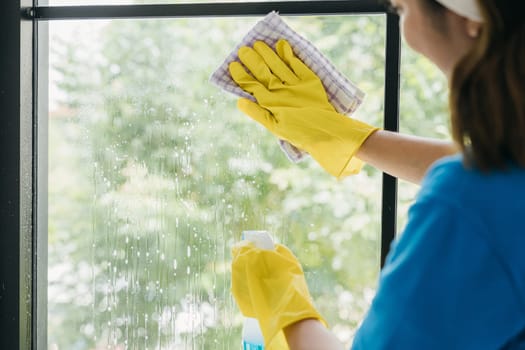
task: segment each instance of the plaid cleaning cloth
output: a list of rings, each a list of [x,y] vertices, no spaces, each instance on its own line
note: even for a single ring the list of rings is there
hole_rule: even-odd
[[[292,47],[296,56],[302,60],[311,70],[317,74],[323,84],[330,102],[339,113],[349,115],[355,111],[361,104],[365,94],[339,71],[334,66],[313,44],[289,27],[276,12],[271,12],[261,20],[252,28],[211,76],[209,81],[222,89],[237,96],[248,98],[255,101],[252,95],[243,91],[232,79],[228,70],[228,65],[233,61],[239,61],[237,54],[239,48],[243,46],[253,46],[255,41],[262,41],[273,48],[279,39],[286,39]],[[284,140],[279,140],[280,146],[291,161],[297,162],[305,158],[307,153],[297,148]]]

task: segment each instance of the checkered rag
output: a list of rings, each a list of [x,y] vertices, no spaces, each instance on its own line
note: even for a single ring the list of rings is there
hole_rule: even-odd
[[[341,73],[333,65],[312,43],[298,34],[285,23],[276,12],[271,12],[256,24],[245,36],[219,67],[210,77],[210,81],[222,89],[237,96],[248,98],[255,101],[253,96],[243,91],[232,79],[228,70],[228,65],[233,61],[239,61],[237,54],[239,48],[243,46],[253,46],[255,41],[263,41],[271,47],[275,47],[275,43],[280,39],[286,39],[294,49],[294,53],[314,72],[318,75],[324,86],[330,102],[338,112],[347,115],[352,114],[361,104],[365,94]],[[305,158],[307,153],[297,148],[283,140],[279,140],[280,146],[291,161],[297,162]]]

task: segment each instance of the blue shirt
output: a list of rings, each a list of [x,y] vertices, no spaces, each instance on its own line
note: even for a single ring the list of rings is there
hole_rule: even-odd
[[[438,350],[463,349],[525,349],[525,170],[514,168],[504,171],[485,173],[463,167],[461,156],[443,158],[430,169],[424,180],[416,201],[410,209],[407,226],[398,240],[394,243],[380,276],[378,290],[370,309],[355,337],[352,350],[398,349]]]

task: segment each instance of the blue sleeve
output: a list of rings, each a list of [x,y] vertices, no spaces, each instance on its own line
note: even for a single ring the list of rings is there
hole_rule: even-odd
[[[516,334],[523,325],[523,316],[516,292],[505,268],[484,239],[481,222],[459,206],[432,198],[422,198],[413,205],[409,213],[409,220],[405,230],[391,252],[381,274],[377,293],[369,311],[356,334],[352,350],[401,349],[406,350],[415,349],[498,349],[507,342],[510,334]]]

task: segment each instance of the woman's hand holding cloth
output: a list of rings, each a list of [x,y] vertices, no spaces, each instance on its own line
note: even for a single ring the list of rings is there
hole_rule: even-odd
[[[359,172],[363,165],[362,161],[353,156],[361,145],[377,128],[338,113],[329,102],[321,81],[302,61],[297,58],[286,40],[278,40],[275,51],[262,42],[256,42],[252,48],[244,47],[239,49],[238,55],[242,63],[232,62],[229,67],[232,78],[242,89],[252,94],[258,102],[256,103],[244,98],[238,99],[238,108],[264,126],[276,136],[307,152],[331,175],[340,178]]]

